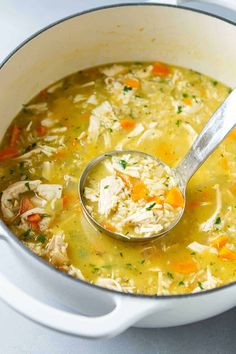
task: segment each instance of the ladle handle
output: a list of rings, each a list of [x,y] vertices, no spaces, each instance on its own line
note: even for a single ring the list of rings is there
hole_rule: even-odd
[[[198,136],[194,142],[192,146],[186,155],[183,159],[175,169],[177,176],[179,176],[184,186],[207,158],[216,148],[222,141],[225,137],[232,129],[236,124],[236,89],[234,89],[223,103],[212,116]]]

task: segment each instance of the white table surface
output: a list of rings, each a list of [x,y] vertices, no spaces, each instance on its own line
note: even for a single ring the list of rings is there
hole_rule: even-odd
[[[95,354],[114,354],[118,353],[131,354],[152,354],[156,353],[165,354],[227,354],[236,353],[236,337],[235,333],[236,315],[236,308],[212,319],[186,326],[164,329],[138,329],[132,328],[115,338],[104,341],[91,341],[61,334],[42,327],[22,317],[0,302],[0,354],[71,354],[76,353]],[[96,6],[122,2],[123,1],[99,0],[0,0],[0,62],[18,44],[33,33],[48,24],[65,16]],[[15,283],[30,290],[30,281],[24,277],[9,250],[1,245],[0,252],[0,269],[10,275]],[[236,14],[222,8],[206,5],[199,5],[195,2],[192,7],[204,9],[236,21]]]

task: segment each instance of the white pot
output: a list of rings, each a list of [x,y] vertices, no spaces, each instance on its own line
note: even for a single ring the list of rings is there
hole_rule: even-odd
[[[103,8],[75,15],[50,26],[29,39],[5,60],[0,71],[0,134],[3,135],[11,120],[25,103],[43,88],[57,80],[76,71],[100,64],[127,61],[153,61],[158,60],[190,68],[211,76],[231,86],[236,86],[236,25],[202,12],[179,7],[153,4],[132,4]],[[232,308],[236,303],[236,283],[201,293],[175,296],[144,296],[124,294],[101,288],[73,278],[57,270],[29,251],[1,222],[0,227],[0,240],[9,244],[25,273],[32,275],[32,282],[35,280],[67,306],[74,309],[74,313],[63,311],[40,302],[13,285],[10,281],[0,274],[0,298],[19,312],[37,322],[48,327],[71,334],[94,338],[114,336],[132,325],[140,327],[162,327],[182,325],[210,317]],[[235,2],[230,0],[226,3],[235,7]],[[223,0],[217,2],[225,5]],[[80,316],[77,311],[85,314]]]

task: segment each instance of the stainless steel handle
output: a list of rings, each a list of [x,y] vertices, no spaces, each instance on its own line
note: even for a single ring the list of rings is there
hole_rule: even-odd
[[[187,154],[177,167],[175,169],[177,175],[179,175],[185,185],[195,172],[207,158],[215,149],[222,141],[225,137],[232,129],[236,124],[236,88],[232,92],[224,102],[217,110],[205,126],[198,136]]]

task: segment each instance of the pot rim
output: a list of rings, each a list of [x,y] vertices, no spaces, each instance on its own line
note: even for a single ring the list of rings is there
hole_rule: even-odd
[[[170,295],[149,295],[129,293],[121,292],[96,285],[86,281],[75,278],[53,266],[45,260],[34,253],[16,237],[1,219],[0,222],[10,238],[25,252],[33,258],[47,268],[48,268],[59,274],[60,276],[65,277],[69,280],[80,283],[88,287],[93,288],[102,292],[109,292],[111,295],[131,297],[139,299],[154,300],[159,299],[163,300],[172,299],[182,299],[192,297],[197,297],[207,295],[232,287],[236,285],[236,281],[232,282],[226,284],[209,290],[205,290],[201,292]],[[203,15],[208,16],[232,25],[236,27],[236,23],[230,20],[203,10],[195,9],[180,5],[175,5],[159,3],[131,2],[133,3],[122,3],[100,6],[72,14],[55,21],[32,34],[32,35],[28,37],[13,49],[0,63],[0,71],[15,54],[32,40],[48,30],[68,20],[88,14],[112,8],[128,7],[135,6],[154,6],[180,9],[191,12],[199,13]]]

